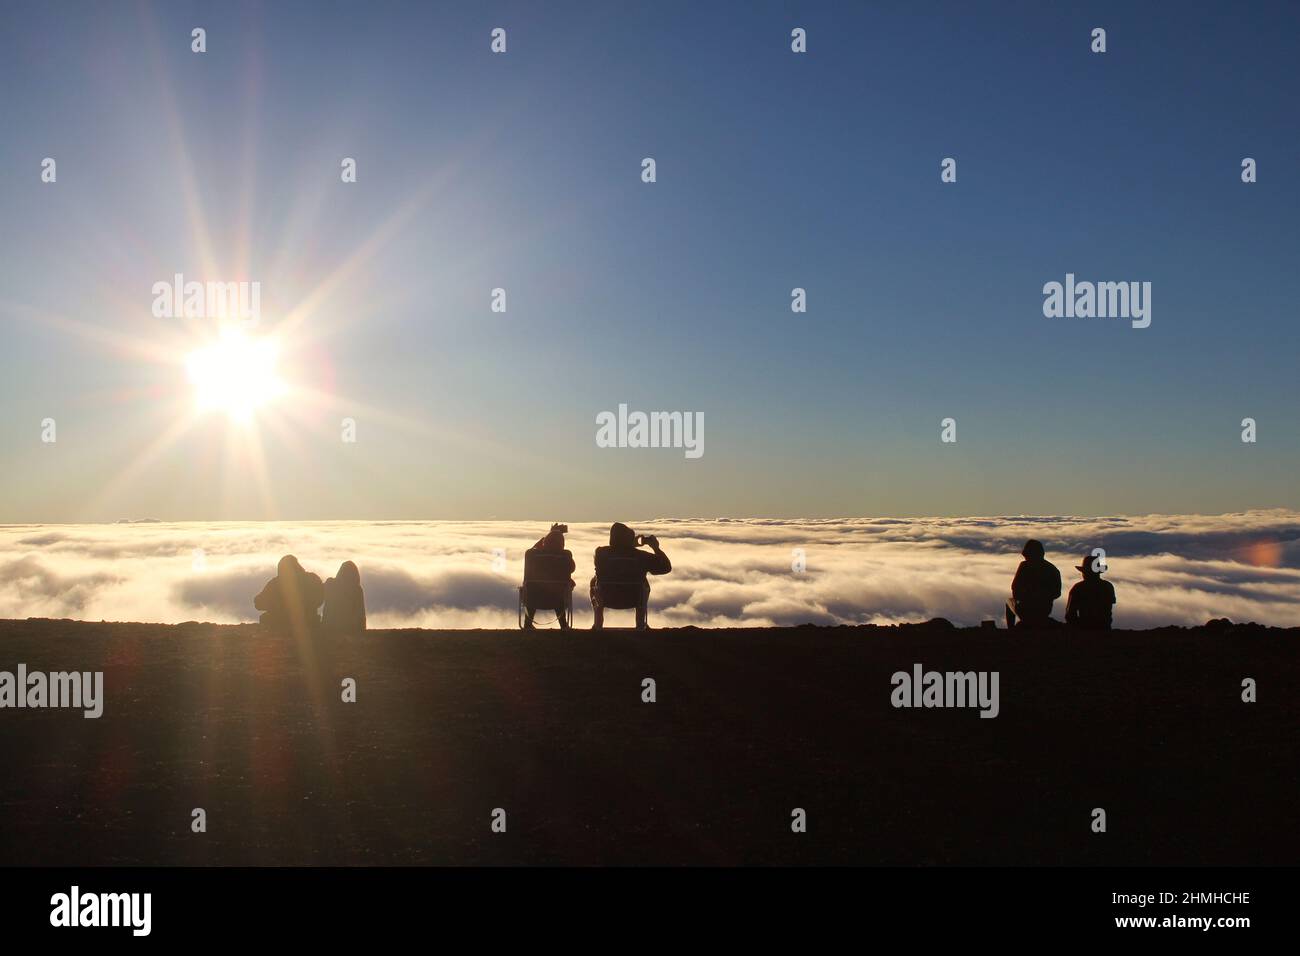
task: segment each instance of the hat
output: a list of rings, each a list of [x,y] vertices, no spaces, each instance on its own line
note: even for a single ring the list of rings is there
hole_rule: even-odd
[[[1080,565],[1076,566],[1076,570],[1086,573],[1092,573],[1099,574],[1104,573],[1107,568],[1105,561],[1102,558],[1101,567],[1101,571],[1094,571],[1092,566],[1095,559],[1102,557],[1089,552],[1083,556]]]

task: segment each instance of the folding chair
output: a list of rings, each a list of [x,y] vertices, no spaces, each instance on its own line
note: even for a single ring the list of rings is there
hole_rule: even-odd
[[[648,627],[648,591],[641,562],[636,558],[631,557],[605,556],[598,566],[592,596],[603,610],[618,609],[643,610]]]
[[[557,621],[571,627],[573,620],[573,588],[568,565],[568,556],[531,550],[525,553],[524,583],[518,588],[518,626],[523,630],[525,623],[525,609],[530,606],[540,611],[558,609]]]

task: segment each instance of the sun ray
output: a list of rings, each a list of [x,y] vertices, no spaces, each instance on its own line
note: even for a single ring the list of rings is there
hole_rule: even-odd
[[[173,84],[164,71],[161,40],[154,22],[144,15],[142,10],[142,30],[149,40],[150,57],[155,77],[155,86],[163,100],[164,114],[174,156],[173,167],[181,178],[182,195],[191,229],[191,241],[198,254],[206,278],[219,275],[218,266],[212,244],[194,165],[187,143],[179,109],[173,91]]]
[[[107,346],[123,357],[131,357],[161,364],[173,364],[176,360],[176,343],[163,343],[121,333],[102,325],[93,324],[58,313],[38,310],[32,307],[14,303],[1,303],[0,310],[18,320],[71,335],[90,344]]]
[[[195,413],[176,419],[148,445],[133,456],[131,461],[115,476],[109,480],[86,506],[87,514],[95,515],[149,468],[161,455],[190,431],[200,416]]]
[[[552,474],[566,475],[576,481],[582,478],[581,469],[563,464],[552,455],[532,452],[528,449],[492,440],[479,435],[463,433],[431,419],[416,419],[394,413],[382,408],[339,396],[333,396],[301,386],[292,390],[299,400],[286,403],[286,407],[304,410],[309,406],[335,412],[343,412],[354,418],[365,419],[434,442],[450,444],[514,467],[533,469],[543,469]]]

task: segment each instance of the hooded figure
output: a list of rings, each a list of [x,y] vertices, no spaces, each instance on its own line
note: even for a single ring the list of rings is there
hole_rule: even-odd
[[[323,599],[323,587],[320,579],[316,574],[304,571],[294,555],[285,555],[278,563],[276,577],[270,580],[254,599],[254,607],[263,612],[259,621],[269,628],[291,632],[299,636],[309,634],[317,628],[320,622],[317,611]]]
[[[562,630],[570,630],[569,612],[571,605],[571,591],[575,585],[571,576],[577,567],[570,551],[565,548],[565,532],[568,526],[554,523],[549,532],[524,554],[524,581],[521,590],[525,619],[524,630],[534,629],[534,616],[539,609],[553,611]]]
[[[1112,625],[1112,608],[1116,601],[1113,585],[1101,577],[1102,570],[1094,568],[1095,557],[1091,553],[1084,556],[1080,566],[1076,566],[1084,578],[1072,587],[1067,600],[1066,623],[1090,630],[1110,630]]]
[[[328,580],[324,586],[324,605],[322,615],[322,627],[329,632],[354,634],[364,632],[366,628],[366,617],[364,595],[357,566],[351,560],[342,562],[335,577]]]
[[[1008,629],[1014,627],[1019,616],[1021,626],[1040,627],[1049,625],[1052,604],[1061,595],[1061,582],[1059,570],[1045,559],[1045,549],[1041,542],[1030,538],[1022,549],[1023,560],[1019,566],[1012,582],[1012,598],[1007,602],[1006,615]]]
[[[608,546],[596,548],[594,559],[596,574],[591,580],[590,595],[594,613],[593,629],[601,629],[603,625],[603,613],[606,607],[635,608],[637,629],[648,629],[648,599],[650,591],[647,574],[660,575],[668,573],[672,570],[670,559],[660,549],[658,538],[651,535],[643,536],[643,543],[651,549],[649,553],[638,547],[636,533],[628,525],[616,523],[611,526]],[[620,596],[617,602],[608,599],[614,592]]]

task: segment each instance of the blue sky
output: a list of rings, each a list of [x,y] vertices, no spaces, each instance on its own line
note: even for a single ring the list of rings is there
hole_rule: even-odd
[[[1298,505],[1296,210],[1300,209],[1296,6],[1288,4],[299,4],[6,4],[0,15],[0,170],[0,383],[4,521],[164,519],[923,515],[1208,512]],[[285,370],[331,404],[264,410],[293,417],[292,435],[261,427],[262,470],[220,415],[198,420],[134,473],[129,467],[185,410],[184,343],[200,320],[152,318],[150,286],[181,271],[190,279],[261,281],[264,332],[332,278],[326,295],[283,345]],[[1070,272],[1082,279],[1152,282],[1152,324],[1043,317],[1041,286]],[[595,447],[595,415],[618,407],[703,412],[706,453]],[[177,364],[141,360],[128,343],[177,343]],[[339,415],[357,418],[358,442],[339,442]],[[339,182],[341,157],[358,159],[358,183]],[[957,418],[957,444],[939,443],[939,420]],[[508,54],[487,49],[494,26],[508,29]],[[939,161],[957,158],[958,183],[940,184]],[[507,288],[508,313],[489,312],[490,289]],[[807,29],[809,53],[790,53],[789,31]],[[808,313],[790,313],[792,287],[808,289]],[[1108,53],[1090,53],[1089,31],[1107,28]],[[1244,156],[1259,161],[1259,183],[1240,183]],[[1239,441],[1244,416],[1258,420],[1258,444]],[[58,183],[39,182],[44,156],[57,158]],[[190,52],[192,27],[208,30],[208,53]],[[657,159],[658,183],[639,181],[644,156]],[[39,441],[44,417],[58,421],[58,442]]]

